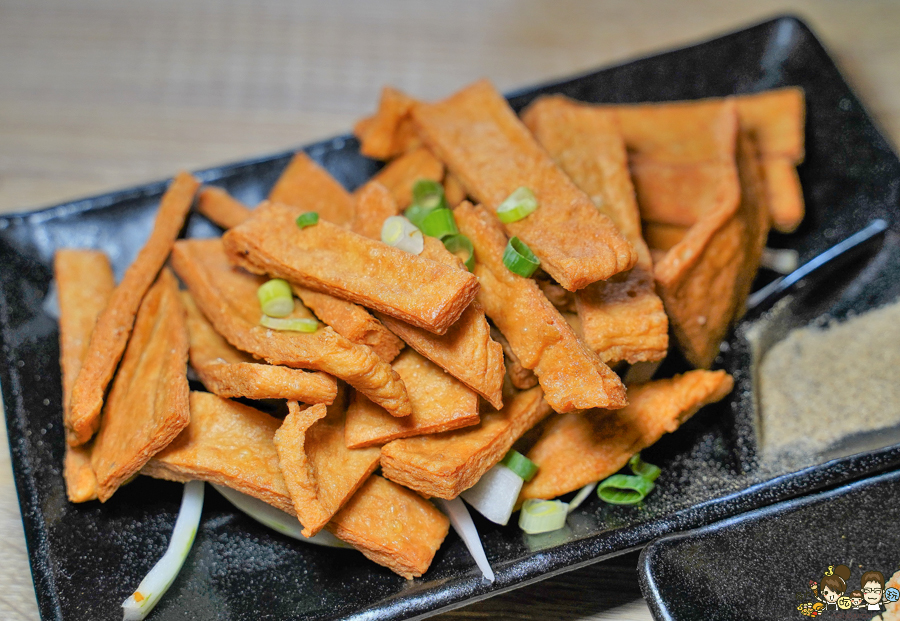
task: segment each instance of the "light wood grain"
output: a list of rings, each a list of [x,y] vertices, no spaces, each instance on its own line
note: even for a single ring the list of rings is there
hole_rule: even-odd
[[[649,1],[498,0],[457,2],[263,0],[219,1],[0,0],[0,212],[22,211],[166,177],[181,168],[195,169],[286,149],[348,130],[356,119],[374,109],[381,85],[392,84],[422,98],[438,98],[477,78],[487,76],[504,90],[576,73],[716,35],[789,10],[802,16],[822,39],[893,144],[900,142],[900,3],[890,0],[755,1],[742,3],[702,0],[689,3]],[[581,570],[443,615],[448,619],[650,619],[637,586],[634,554]],[[0,619],[34,621],[38,618],[4,435],[0,445],[0,595]]]

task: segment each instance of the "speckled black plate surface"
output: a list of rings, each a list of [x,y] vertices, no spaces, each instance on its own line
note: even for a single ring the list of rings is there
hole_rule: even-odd
[[[756,461],[748,359],[739,333],[729,338],[727,355],[717,361],[736,375],[735,396],[702,412],[644,454],[664,469],[657,488],[642,508],[605,506],[594,497],[572,515],[566,529],[543,536],[525,536],[514,526],[500,528],[476,518],[498,579],[491,586],[483,582],[456,535],[449,536],[425,577],[409,582],[349,551],[328,550],[285,539],[239,514],[210,489],[197,542],[179,578],[153,615],[153,619],[260,621],[264,619],[397,619],[425,616],[640,547],[660,535],[691,528],[900,465],[900,444],[879,448],[786,472],[763,468]],[[60,469],[63,452],[57,321],[47,312],[53,250],[61,246],[99,246],[111,256],[119,277],[147,237],[164,183],[157,183],[0,220],[0,338],[2,342],[0,373],[16,482],[40,610],[45,619],[120,619],[119,604],[164,551],[181,496],[178,485],[141,478],[118,492],[109,502],[72,505],[66,501]],[[892,222],[892,230],[873,247],[863,269],[841,285],[839,302],[848,308],[864,309],[896,296],[900,281],[900,254],[896,228],[900,164],[813,34],[797,19],[782,18],[689,48],[655,56],[563,82],[516,93],[511,100],[517,110],[542,93],[560,92],[589,102],[655,101],[746,93],[786,85],[802,85],[808,98],[807,159],[800,169],[809,215],[795,235],[771,237],[770,244],[796,248],[805,262],[878,216]],[[264,196],[290,158],[288,153],[199,172],[202,180],[222,186],[252,205]],[[305,149],[349,188],[357,187],[377,169],[377,164],[359,156],[354,138],[340,137]],[[188,224],[186,235],[209,236],[218,231],[196,214]],[[666,371],[680,370],[673,360]]]
[[[798,621],[808,619],[796,607],[818,602],[810,588],[810,580],[820,584],[829,567],[844,565],[850,569],[845,596],[860,588],[862,573],[872,570],[881,572],[886,581],[900,568],[900,506],[895,500],[900,497],[900,471],[895,471],[829,491],[777,504],[682,534],[666,536],[649,544],[641,554],[639,565],[641,587],[655,620],[664,621],[766,620],[791,619]],[[878,613],[861,610],[840,610],[823,612],[825,619],[870,619]]]

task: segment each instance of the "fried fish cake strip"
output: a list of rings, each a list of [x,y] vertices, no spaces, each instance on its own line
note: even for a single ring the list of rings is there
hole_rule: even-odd
[[[771,157],[786,157],[796,164],[803,162],[805,151],[805,99],[803,89],[798,87],[788,87],[752,94],[742,95],[735,98],[741,126],[751,133],[757,142],[760,156],[764,159]]]
[[[268,197],[270,201],[284,204],[294,208],[293,213],[312,211],[317,212],[321,218],[342,227],[350,226],[354,218],[355,202],[343,186],[304,152],[299,150],[293,157],[272,189]]]
[[[647,221],[680,226],[691,226],[704,214],[723,204],[736,205],[740,197],[740,186],[736,167],[733,161],[714,161],[681,165],[645,161],[631,165],[630,169],[640,210],[640,217]]]
[[[506,370],[511,383],[516,389],[525,390],[532,388],[538,384],[538,380],[533,371],[524,368],[515,353],[503,335],[495,328],[491,328],[491,338],[501,345],[506,361]]]
[[[435,433],[477,424],[479,420],[477,395],[463,384],[424,357],[411,349],[407,349],[393,362],[393,367],[406,385],[412,406],[412,415],[401,419],[389,416],[384,410],[360,394],[356,394],[347,411],[345,439],[347,447],[354,448],[384,444],[398,438]]]
[[[142,473],[156,478],[184,482],[197,479],[226,486],[259,499],[292,515],[296,513],[280,469],[278,457],[273,439],[281,421],[254,408],[204,392],[190,392],[190,423],[172,443],[153,457],[143,468]]]
[[[382,447],[381,462],[383,476],[430,497],[451,499],[476,483],[485,472],[501,460],[517,439],[551,412],[539,386],[520,393],[509,399],[502,410],[482,413],[479,425],[442,433],[406,438],[392,441]]]
[[[378,110],[374,116],[361,120],[354,128],[354,134],[360,139],[360,152],[367,157],[382,160],[390,159],[417,148],[420,144],[420,140],[410,119],[409,112],[415,100],[402,92],[391,87],[384,87],[382,92]]]
[[[301,229],[295,225],[290,208],[274,203],[265,203],[255,209],[250,219],[225,233],[223,239],[226,250],[235,263],[257,273],[265,273],[366,306],[438,334],[443,334],[459,317],[477,293],[478,282],[474,275],[369,239],[323,221]]]
[[[197,305],[216,330],[234,346],[272,364],[323,371],[344,380],[395,416],[404,416],[410,414],[410,404],[404,385],[392,368],[368,347],[353,343],[326,326],[311,334],[269,330],[257,325],[261,313],[255,292],[263,280],[229,264],[220,239],[179,241],[173,250],[172,263],[179,276],[187,285]]]
[[[610,476],[626,465],[631,456],[652,445],[665,433],[671,433],[703,406],[720,400],[732,390],[734,380],[724,371],[695,370],[669,379],[658,380],[628,388],[629,405],[617,411],[593,410],[566,413],[548,420],[541,436],[527,454],[538,467],[536,476],[524,485],[520,495],[520,501],[529,498],[554,498]]]
[[[625,360],[630,363],[658,360],[665,356],[668,348],[668,322],[662,302],[656,293],[649,250],[642,236],[640,215],[629,176],[626,150],[614,112],[580,104],[559,96],[541,98],[525,111],[523,119],[538,141],[576,185],[588,195],[600,211],[608,216],[635,249],[638,259],[635,267],[606,281],[593,283],[575,293],[575,305],[580,321],[583,340],[606,364]]]
[[[99,430],[91,450],[91,465],[97,477],[97,494],[102,503],[108,500],[119,486],[139,471],[152,456],[167,446],[190,422],[186,370],[189,342],[184,310],[180,302],[177,281],[168,269],[163,269],[155,285],[150,288],[137,314],[134,329],[105,406]]]
[[[98,429],[104,395],[127,344],[141,301],[162,267],[181,228],[199,184],[198,180],[188,173],[182,172],[175,177],[162,199],[150,237],[112,294],[107,305],[98,317],[82,367],[74,384],[65,423],[67,441],[72,447],[87,442]]]
[[[363,486],[334,517],[326,528],[338,538],[351,544],[371,560],[408,579],[420,576],[426,572],[449,530],[449,519],[429,502],[416,494],[377,475],[370,476]]]
[[[378,466],[380,451],[378,447],[358,449],[347,448],[344,442],[346,408],[345,399],[341,399],[328,410],[323,404],[301,410],[295,402],[289,402],[289,413],[273,438],[279,458],[280,467],[298,517],[303,526],[303,536],[310,537],[319,532],[332,517],[354,494]]]
[[[376,180],[371,180],[362,186],[357,193],[357,203],[356,216],[351,228],[355,233],[371,239],[380,240],[383,223],[389,217],[399,214],[400,210],[395,199],[388,188]]]
[[[689,228],[675,225],[662,224],[657,222],[645,222],[643,230],[648,246],[652,249],[657,250],[668,251],[682,240],[686,235]]]
[[[773,227],[780,232],[787,233],[793,232],[804,218],[805,208],[803,193],[799,177],[794,163],[789,158],[774,156],[769,156],[761,159],[767,200],[772,218]]]
[[[337,382],[332,376],[320,372],[312,373],[286,367],[258,363],[249,355],[235,348],[216,332],[199,310],[188,292],[182,292],[182,301],[187,311],[187,322],[190,338],[190,363],[207,389],[221,397],[229,398],[242,397],[253,399],[282,399],[295,400],[307,403],[333,403],[337,393]]]
[[[228,229],[238,225],[251,215],[251,209],[231,196],[226,190],[217,187],[207,186],[202,188],[198,194],[196,207],[198,211],[214,223],[224,229]]]
[[[494,324],[505,337],[523,366],[534,371],[550,405],[558,412],[595,407],[621,407],[625,405],[625,390],[619,378],[576,335],[566,321],[541,292],[533,280],[515,275],[503,264],[502,257],[507,240],[494,217],[483,209],[464,202],[454,211],[459,228],[473,242],[476,258],[474,271],[482,285],[477,298]]]
[[[452,172],[446,172],[443,184],[446,201],[451,208],[455,208],[459,204],[467,199],[467,193],[461,181]]]
[[[573,291],[631,268],[637,259],[634,249],[618,232],[610,219],[598,211],[588,198],[553,162],[518,119],[505,100],[488,81],[479,81],[440,103],[414,105],[411,115],[425,143],[461,181],[469,194],[493,212],[519,186],[529,187],[536,196],[540,207],[524,219],[504,225],[509,234],[520,237],[540,259],[544,269],[567,290]]]
[[[412,189],[416,181],[420,179],[429,179],[440,183],[444,176],[444,165],[427,148],[419,147],[391,161],[370,180],[380,183],[390,191],[400,209],[404,209],[412,203]]]
[[[115,286],[114,276],[108,258],[102,251],[83,249],[59,249],[54,256],[54,269],[60,313],[59,321],[60,337],[60,362],[62,375],[63,411],[68,411],[72,387],[86,355],[91,334],[98,316],[106,305]],[[63,471],[68,497],[71,502],[84,502],[97,498],[96,477],[90,463],[90,445],[73,447],[66,443]]]

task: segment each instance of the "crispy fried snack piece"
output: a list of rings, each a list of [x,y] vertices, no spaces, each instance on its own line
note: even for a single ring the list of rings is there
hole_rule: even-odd
[[[628,388],[629,405],[617,411],[595,410],[567,413],[550,419],[538,440],[527,456],[539,466],[536,476],[523,486],[520,499],[536,498],[551,499],[610,476],[626,465],[631,456],[652,445],[665,433],[671,433],[703,406],[720,400],[732,390],[734,380],[724,371],[695,370],[673,378],[654,381]]]
[[[411,491],[375,475],[370,477],[363,486],[335,516],[327,526],[328,530],[340,539],[349,543],[371,560],[408,579],[424,575],[449,530],[449,519],[429,502]]]
[[[657,250],[668,251],[682,240],[685,236],[690,227],[686,227],[664,224],[656,222],[644,222],[643,233],[648,245],[652,249]]]
[[[122,483],[138,472],[151,457],[169,444],[190,422],[186,369],[189,343],[184,311],[179,298],[177,281],[168,269],[163,269],[155,285],[148,292],[137,314],[133,332],[107,400],[99,430],[91,451],[91,465],[97,477],[97,494],[102,503],[108,500]]]
[[[141,301],[162,267],[181,228],[199,184],[198,180],[188,173],[182,172],[175,177],[162,199],[150,237],[112,294],[108,303],[98,318],[83,365],[74,384],[65,422],[67,442],[73,447],[87,442],[98,429],[104,394],[126,347]]]
[[[805,215],[805,207],[803,193],[795,163],[787,157],[767,156],[761,159],[768,204],[774,228],[779,231],[785,233],[793,232],[799,225]]]
[[[280,466],[298,517],[303,526],[303,535],[309,537],[315,535],[353,495],[379,465],[380,448],[349,449],[344,444],[346,406],[344,398],[327,411],[324,405],[316,405],[302,411],[294,401],[289,403],[289,413],[273,438],[278,453]]]
[[[560,167],[592,200],[600,211],[608,216],[635,249],[638,259],[635,267],[606,281],[594,283],[576,292],[575,299],[583,340],[605,363],[650,361],[664,358],[668,348],[668,322],[662,302],[656,293],[649,250],[642,236],[640,217],[629,175],[626,149],[614,111],[578,104],[560,96],[540,98],[523,113],[523,121]]]
[[[534,281],[514,274],[502,263],[502,256],[507,240],[494,217],[483,209],[464,202],[454,212],[461,232],[472,241],[476,255],[475,273],[482,284],[478,297],[487,315],[507,340],[524,367],[535,371],[548,403],[558,412],[595,407],[617,408],[625,405],[625,390],[619,378],[579,339],[565,320],[540,291]]]
[[[733,160],[690,163],[684,165],[646,161],[632,164],[630,168],[642,219],[648,221],[680,226],[691,226],[704,214],[723,204],[735,205],[739,202],[740,189],[737,171]]]
[[[451,208],[455,208],[459,204],[467,199],[467,193],[461,181],[452,172],[447,172],[444,179],[444,189],[446,201]]]
[[[397,438],[436,433],[473,425],[479,422],[477,395],[463,384],[424,357],[411,349],[407,349],[395,360],[393,367],[406,385],[412,405],[412,414],[401,419],[389,416],[384,410],[360,394],[356,394],[347,411],[345,439],[347,447],[354,448],[384,444]]]
[[[427,148],[419,147],[391,161],[370,180],[380,183],[390,191],[400,209],[404,209],[412,203],[412,189],[415,182],[420,179],[430,179],[440,183],[444,176],[444,165]]]
[[[207,393],[190,392],[190,423],[172,443],[156,455],[143,467],[142,474],[158,478],[180,482],[197,479],[223,485],[259,499],[292,515],[296,513],[281,472],[273,439],[281,421],[254,408]]]
[[[371,180],[362,186],[357,193],[357,202],[356,215],[351,230],[358,234],[371,239],[380,240],[382,225],[387,218],[399,214],[400,210],[395,199],[388,188],[376,180]]]
[[[473,275],[374,241],[323,221],[301,229],[295,225],[290,208],[274,203],[265,203],[254,210],[254,215],[242,224],[228,231],[223,237],[226,250],[235,263],[257,273],[266,273],[367,306],[438,334],[443,334],[459,317],[477,293],[478,281]]]
[[[533,371],[523,367],[518,358],[506,339],[496,328],[491,327],[491,338],[501,345],[506,361],[506,371],[512,385],[519,390],[525,390],[532,388],[538,384],[537,378]]]
[[[301,401],[307,403],[332,403],[337,395],[337,381],[326,373],[312,373],[286,367],[258,363],[249,355],[231,346],[209,323],[197,307],[189,293],[185,291],[182,295],[182,301],[187,311],[187,322],[190,338],[190,363],[207,389],[221,397],[244,397],[252,399],[284,399]]]
[[[756,150],[751,138],[743,132],[739,140],[737,158],[742,190],[739,208],[735,213],[725,206],[705,215],[655,266],[657,289],[664,302],[676,340],[690,363],[701,368],[707,368],[716,356],[720,342],[732,322],[742,314],[747,295],[757,268],[768,230],[768,212]]]
[[[410,414],[410,406],[405,387],[391,367],[366,346],[354,344],[327,327],[310,334],[274,331],[258,326],[260,310],[255,291],[264,280],[229,264],[220,239],[197,240],[180,240],[173,249],[172,264],[179,276],[187,285],[197,305],[216,330],[234,346],[272,364],[323,371],[342,379],[396,416],[404,416]]]
[[[62,375],[63,403],[64,412],[68,410],[72,387],[81,367],[96,320],[106,305],[115,285],[114,276],[107,256],[101,251],[82,249],[60,249],[55,254],[54,267],[60,314],[59,320],[60,336],[60,362]],[[96,477],[90,463],[90,445],[73,447],[66,443],[63,471],[68,497],[71,502],[84,502],[97,498]]]
[[[742,127],[751,133],[757,142],[760,156],[764,159],[775,156],[788,158],[796,165],[804,160],[805,148],[804,126],[805,122],[805,101],[803,89],[798,87],[787,87],[758,93],[739,96],[735,98]]]
[[[544,269],[567,290],[573,291],[631,268],[637,259],[634,249],[618,232],[610,219],[599,212],[591,202],[553,162],[518,119],[501,95],[486,81],[479,81],[438,104],[416,104],[412,110],[412,117],[425,143],[461,181],[469,194],[493,212],[520,185],[530,187],[541,207],[524,219],[504,225],[509,234],[520,237],[540,259]]]
[[[354,132],[360,141],[360,151],[363,155],[376,159],[387,160],[417,148],[421,142],[409,117],[409,112],[415,100],[402,92],[391,87],[383,87],[378,110],[374,116],[363,119],[354,126]]]
[[[268,196],[270,201],[284,204],[294,208],[294,212],[316,211],[321,218],[339,226],[346,227],[352,223],[354,216],[355,202],[347,191],[326,171],[316,163],[304,151],[298,151],[289,163]]]
[[[210,186],[205,186],[198,192],[196,207],[198,211],[214,223],[224,229],[228,229],[238,225],[251,215],[251,209],[231,196],[228,192],[221,188]]]
[[[382,447],[381,466],[385,477],[430,497],[453,498],[476,483],[485,472],[501,460],[517,439],[551,411],[538,386],[527,391],[519,393],[509,400],[502,410],[483,413],[479,425],[442,433],[395,440]]]

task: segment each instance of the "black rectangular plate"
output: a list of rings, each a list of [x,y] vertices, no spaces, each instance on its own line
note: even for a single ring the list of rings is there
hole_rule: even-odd
[[[755,461],[749,375],[739,335],[732,335],[718,364],[734,373],[738,384],[732,397],[705,410],[645,453],[648,460],[664,468],[656,490],[641,508],[607,506],[592,498],[556,533],[528,537],[513,525],[501,528],[475,517],[498,580],[491,585],[483,582],[459,539],[451,533],[425,577],[409,582],[351,552],[323,549],[284,538],[245,518],[210,489],[195,546],[180,576],[152,616],[156,619],[259,621],[266,619],[398,619],[425,616],[640,547],[660,535],[690,528],[900,465],[900,444],[785,473],[762,469]],[[3,346],[0,373],[14,470],[40,611],[44,619],[120,619],[120,604],[164,550],[177,512],[181,486],[142,478],[120,490],[109,502],[72,505],[66,499],[60,471],[63,447],[57,322],[46,310],[52,283],[52,255],[59,246],[99,247],[109,253],[119,277],[147,237],[165,182],[0,219],[0,337]],[[879,216],[893,223],[871,266],[857,276],[841,300],[848,308],[863,310],[896,296],[900,281],[897,222],[900,163],[813,34],[798,20],[786,16],[695,46],[514,94],[510,99],[516,110],[543,93],[561,93],[590,102],[660,101],[746,93],[787,85],[803,86],[808,100],[807,159],[800,169],[809,215],[795,235],[771,237],[770,244],[796,248],[806,261]],[[220,185],[251,205],[263,198],[291,156],[287,153],[198,172],[203,181]],[[351,190],[376,171],[379,164],[359,156],[356,139],[346,135],[304,149]],[[186,235],[210,236],[218,230],[196,214],[188,224]]]

